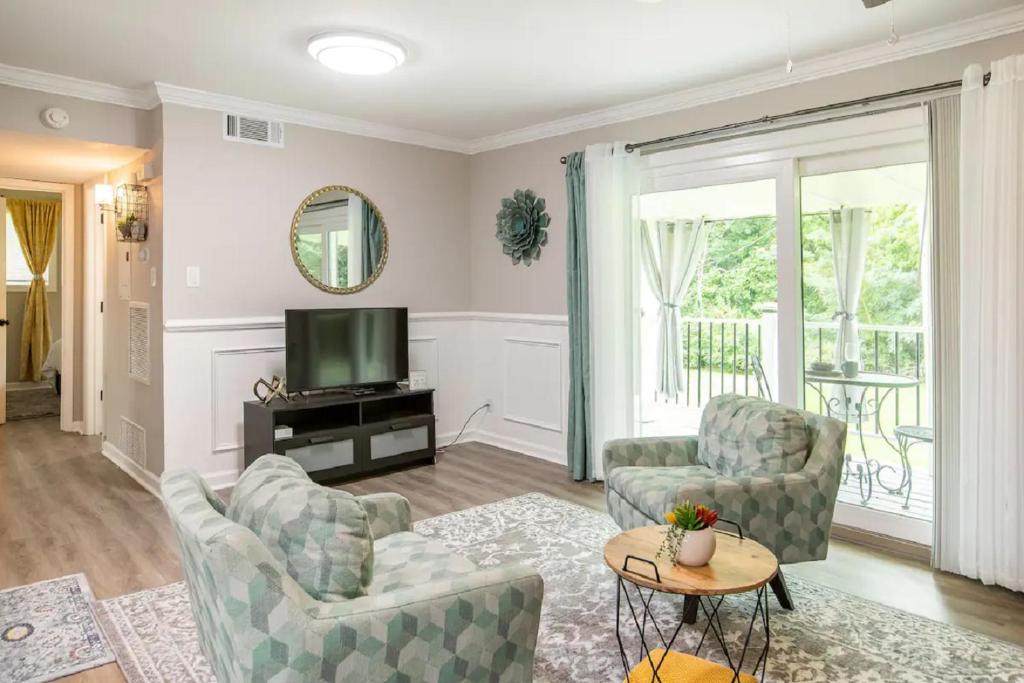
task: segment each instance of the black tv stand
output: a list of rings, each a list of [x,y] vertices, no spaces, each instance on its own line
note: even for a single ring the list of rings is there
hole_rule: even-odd
[[[244,402],[245,467],[267,452],[293,457],[317,482],[340,481],[396,467],[433,462],[435,457],[435,421],[432,389],[409,390],[391,387],[377,389],[369,393],[340,392],[293,396],[289,402],[277,398],[268,404],[257,401]],[[291,428],[290,435],[278,433],[283,428]]]

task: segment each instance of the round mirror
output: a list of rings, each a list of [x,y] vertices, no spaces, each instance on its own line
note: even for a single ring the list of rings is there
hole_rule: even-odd
[[[342,294],[357,292],[369,286],[379,277],[388,256],[388,241],[386,225],[376,205],[360,192],[346,186],[326,186],[312,193],[302,202],[295,214],[291,228],[291,246],[293,258],[302,275],[313,285],[325,291]]]

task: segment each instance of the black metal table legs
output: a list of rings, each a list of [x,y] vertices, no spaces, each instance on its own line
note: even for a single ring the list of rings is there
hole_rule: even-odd
[[[616,598],[616,636],[627,683],[664,683],[659,673],[665,658],[654,653],[657,648],[663,648],[666,654],[671,651],[684,625],[690,612],[696,612],[694,618],[702,615],[705,621],[699,641],[691,654],[699,656],[710,634],[721,648],[735,682],[740,681],[740,675],[748,658],[754,655],[751,646],[751,638],[759,621],[764,635],[764,642],[749,672],[763,683],[767,666],[770,643],[769,583],[756,590],[756,602],[748,623],[741,650],[735,658],[726,643],[725,631],[721,619],[721,609],[726,596],[685,596],[683,613],[674,629],[662,631],[652,611],[652,602],[659,591],[640,587],[619,577]],[[631,623],[640,640],[636,660],[632,660],[623,637],[623,630],[629,631]],[[646,658],[652,672],[650,680],[641,682],[638,676],[630,677],[633,668]],[[792,602],[788,606],[779,598],[785,608],[792,609]],[[650,643],[648,639],[648,630],[652,631]],[[771,590],[778,591],[773,584]]]

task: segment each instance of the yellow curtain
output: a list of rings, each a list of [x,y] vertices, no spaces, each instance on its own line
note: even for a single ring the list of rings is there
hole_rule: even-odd
[[[46,293],[46,285],[43,278],[56,244],[61,212],[61,201],[52,200],[8,199],[7,205],[20,245],[28,266],[34,276],[27,292],[20,350],[20,374],[22,380],[40,381],[42,368],[51,345],[51,328]]]

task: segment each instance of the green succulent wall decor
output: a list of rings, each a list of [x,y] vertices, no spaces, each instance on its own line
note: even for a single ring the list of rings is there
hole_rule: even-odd
[[[545,212],[546,204],[544,198],[538,198],[532,190],[522,190],[516,189],[512,198],[502,198],[501,208],[497,215],[497,226],[496,237],[502,244],[503,253],[511,257],[513,263],[517,265],[522,261],[528,266],[540,257],[541,247],[547,244],[547,228],[550,223],[550,216]]]

